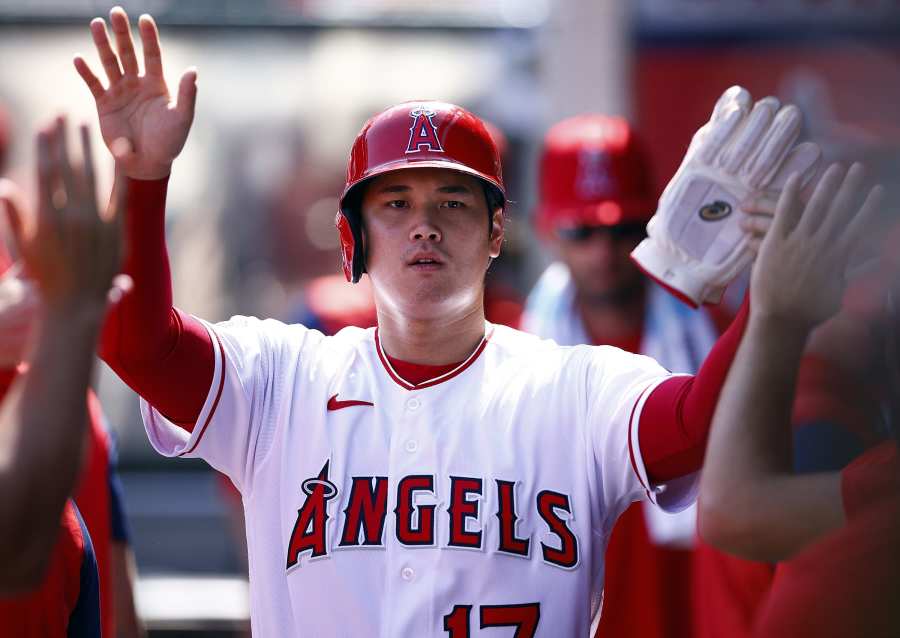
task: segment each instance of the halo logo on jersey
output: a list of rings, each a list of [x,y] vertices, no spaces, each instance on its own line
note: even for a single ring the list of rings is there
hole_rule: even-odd
[[[410,129],[410,133],[406,153],[415,153],[424,150],[435,152],[445,152],[439,140],[436,126],[433,121],[435,111],[420,107],[410,110],[410,116],[413,121]]]

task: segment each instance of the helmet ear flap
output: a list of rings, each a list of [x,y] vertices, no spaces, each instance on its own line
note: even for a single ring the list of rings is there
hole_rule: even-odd
[[[349,214],[339,210],[335,218],[335,225],[338,229],[342,256],[342,268],[348,282],[357,283],[365,270],[365,247],[362,235],[361,225],[357,219],[351,220],[349,216],[358,217],[352,213]]]

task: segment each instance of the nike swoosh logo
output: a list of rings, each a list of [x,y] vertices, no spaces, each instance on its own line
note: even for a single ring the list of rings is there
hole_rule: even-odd
[[[337,400],[338,394],[334,394],[327,402],[327,410],[330,411],[338,410],[355,406],[374,406],[374,403],[366,401],[354,400],[341,401]]]

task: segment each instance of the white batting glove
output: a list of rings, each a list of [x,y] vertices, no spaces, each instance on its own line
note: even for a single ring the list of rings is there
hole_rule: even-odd
[[[693,306],[720,301],[725,288],[752,259],[747,236],[739,225],[738,205],[749,197],[777,198],[790,174],[799,173],[804,185],[814,176],[821,154],[818,144],[809,143],[795,144],[800,132],[802,115],[794,105],[781,106],[775,97],[767,97],[753,104],[750,94],[741,87],[735,86],[728,89],[717,102],[710,119],[695,135],[682,164],[662,194],[655,214],[647,226],[647,236],[630,255],[641,269],[680,298]]]

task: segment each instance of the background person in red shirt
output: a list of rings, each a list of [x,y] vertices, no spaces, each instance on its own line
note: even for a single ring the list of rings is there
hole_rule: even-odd
[[[650,162],[634,128],[623,118],[584,113],[554,125],[545,137],[539,172],[540,191],[536,219],[537,229],[557,258],[542,275],[527,300],[522,329],[565,345],[612,345],[631,352],[649,355],[673,372],[695,373],[720,332],[710,313],[693,311],[646,277],[629,257],[632,251],[645,236],[645,226],[655,210],[659,194],[652,183]],[[603,610],[596,636],[692,636],[690,593],[691,555],[695,526],[695,508],[676,514],[663,514],[641,503],[634,503],[618,518],[607,549]]]

